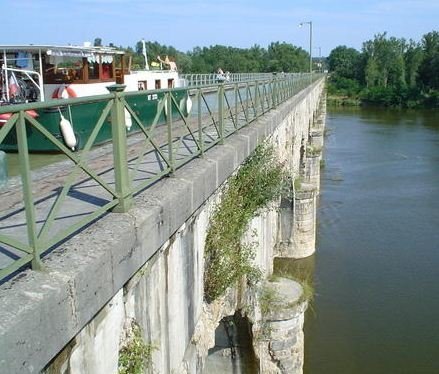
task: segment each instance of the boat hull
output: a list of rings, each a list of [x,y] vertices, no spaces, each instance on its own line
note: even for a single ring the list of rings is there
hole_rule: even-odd
[[[83,104],[58,106],[47,109],[43,109],[37,110],[37,116],[35,119],[56,138],[66,146],[66,142],[60,128],[61,115],[71,123],[77,142],[75,150],[84,148],[104,109],[108,102],[97,101]],[[126,101],[130,107],[136,114],[145,127],[151,126],[158,112],[159,104],[164,98],[164,93],[157,93],[153,94],[145,94],[126,97]],[[28,123],[26,128],[28,147],[30,152],[38,152],[42,153],[51,152],[61,152],[60,148],[51,141],[34,126]],[[111,121],[109,114],[93,142],[93,146],[108,142],[112,140]],[[0,150],[8,152],[15,152],[18,150],[16,133],[13,128],[0,145]],[[173,92],[173,96],[182,108],[187,96],[187,90],[180,90]],[[127,134],[141,130],[134,120],[135,119],[131,119],[132,125]],[[164,111],[162,111],[159,116],[158,123],[164,123],[166,119]],[[177,109],[173,107],[172,114],[174,118],[178,118]]]

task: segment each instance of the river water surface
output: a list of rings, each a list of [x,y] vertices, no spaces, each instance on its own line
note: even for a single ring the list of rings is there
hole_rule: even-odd
[[[329,132],[325,146],[325,165],[322,172],[317,251],[313,263],[316,296],[311,310],[307,315],[305,327],[305,373],[315,374],[400,373],[439,373],[439,112],[428,112],[357,109],[356,110],[328,111],[327,126]]]

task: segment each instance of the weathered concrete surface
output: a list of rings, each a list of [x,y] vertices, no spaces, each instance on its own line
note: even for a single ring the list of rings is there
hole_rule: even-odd
[[[162,180],[135,199],[135,207],[125,214],[109,214],[70,240],[45,260],[45,272],[26,272],[21,277],[1,286],[0,291],[0,368],[6,373],[36,373],[45,368],[49,372],[78,372],[109,373],[114,372],[117,362],[115,337],[126,322],[135,319],[141,327],[146,341],[158,346],[153,355],[154,368],[159,372],[195,373],[201,370],[203,347],[209,348],[213,342],[202,322],[206,306],[203,302],[203,261],[204,241],[209,214],[217,198],[216,193],[218,189],[254,149],[256,145],[268,138],[279,147],[279,156],[292,171],[298,169],[300,157],[297,147],[307,135],[289,130],[299,120],[309,132],[309,119],[317,105],[323,82],[319,81],[241,132],[231,141],[208,152],[204,158],[193,161],[175,173],[173,177]],[[272,243],[279,232],[255,221],[251,223],[260,230],[263,241],[269,243],[258,254],[257,261],[267,274],[271,273]],[[255,295],[249,292],[231,302],[229,309],[224,305],[218,306],[216,322],[240,308],[242,297],[247,300],[245,305],[254,305]],[[274,219],[268,214],[260,218],[271,225]],[[102,358],[89,357],[92,352]],[[201,338],[210,342],[196,343]]]

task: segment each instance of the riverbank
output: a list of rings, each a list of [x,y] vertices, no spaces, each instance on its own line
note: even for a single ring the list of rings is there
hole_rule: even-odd
[[[327,105],[330,106],[340,107],[341,106],[357,107],[361,106],[361,101],[359,98],[346,96],[344,95],[332,95],[328,94],[327,99]]]
[[[423,92],[405,89],[398,90],[388,87],[374,87],[369,89],[365,87],[353,89],[338,88],[334,84],[329,83],[327,101],[328,105],[335,106],[367,106],[391,108],[418,109],[439,109],[439,91]]]

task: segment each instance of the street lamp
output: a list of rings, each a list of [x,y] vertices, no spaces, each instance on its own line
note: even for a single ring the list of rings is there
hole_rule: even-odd
[[[312,73],[312,21],[307,21],[309,22],[303,22],[299,24],[299,27],[303,27],[301,26],[308,24],[310,29],[310,38],[309,36],[310,42],[309,52],[310,56],[310,73]]]
[[[318,65],[319,67],[318,72],[321,73],[322,73],[323,69],[323,66],[321,54],[321,47],[316,47],[313,49],[318,49],[319,51],[319,60]]]

